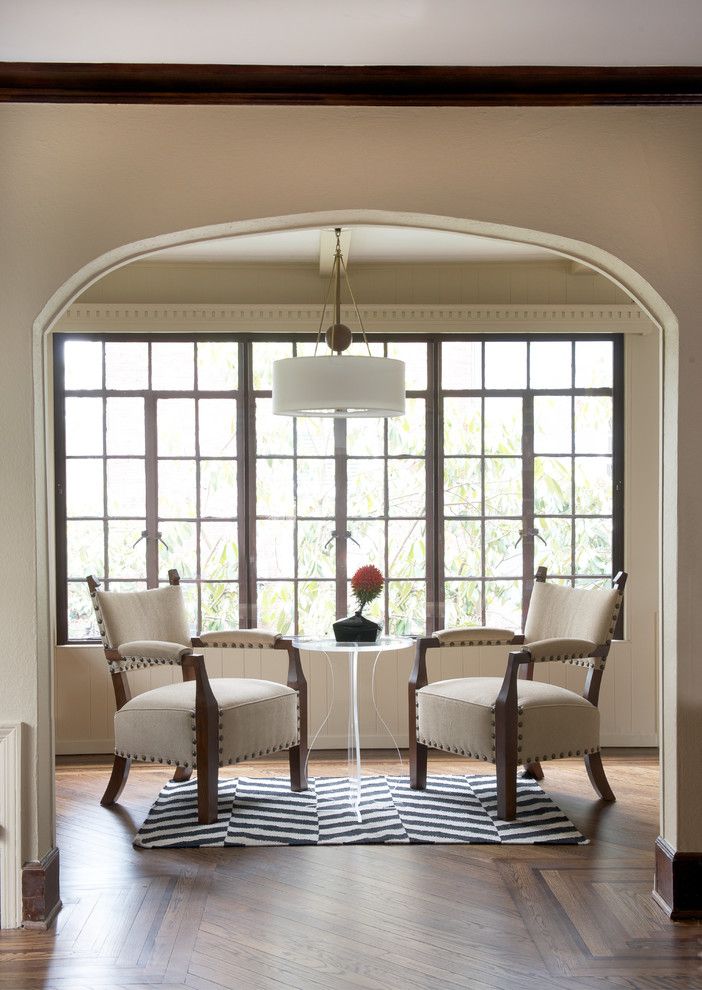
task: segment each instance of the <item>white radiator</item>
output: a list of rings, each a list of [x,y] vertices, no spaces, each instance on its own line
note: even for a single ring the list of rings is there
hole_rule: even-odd
[[[22,866],[21,843],[21,724],[0,727],[0,929],[20,928],[22,921],[21,870]]]

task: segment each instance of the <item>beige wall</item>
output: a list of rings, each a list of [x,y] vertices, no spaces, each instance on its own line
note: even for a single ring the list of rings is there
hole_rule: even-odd
[[[32,393],[32,323],[53,292],[90,260],[122,245],[168,232],[213,224],[304,212],[367,209],[437,215],[534,229],[597,246],[632,267],[621,276],[671,321],[666,353],[666,442],[664,736],[666,753],[663,832],[674,847],[702,849],[702,790],[697,786],[702,676],[694,645],[702,635],[698,494],[702,481],[702,452],[699,445],[701,340],[697,328],[700,300],[698,272],[702,269],[702,204],[699,192],[702,155],[702,110],[698,108],[467,109],[221,108],[48,106],[0,107],[0,168],[2,305],[0,535],[6,581],[0,604],[0,618],[12,641],[0,657],[0,719],[28,724],[26,856],[38,856],[51,845],[50,642],[45,621],[48,604],[44,530],[37,531],[34,498],[43,506],[33,461],[35,402]],[[676,398],[674,321],[649,284],[675,313],[680,323],[679,432],[675,433]],[[605,256],[576,245],[574,253],[617,266]]]

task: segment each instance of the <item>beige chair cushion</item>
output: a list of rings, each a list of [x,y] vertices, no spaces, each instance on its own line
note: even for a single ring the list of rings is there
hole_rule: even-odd
[[[495,761],[494,705],[504,679],[493,677],[470,677],[435,682],[417,691],[418,741],[425,745],[482,760]],[[523,763],[591,752],[599,749],[599,710],[581,696],[561,687],[536,681],[518,680],[519,723],[518,758]]]
[[[618,589],[605,590],[597,589],[576,589],[551,583],[536,581],[533,588],[524,633],[526,644],[550,638],[584,640],[600,645],[611,641],[621,601],[621,595]]]
[[[187,618],[180,586],[167,586],[162,588],[136,592],[112,592],[96,591],[96,596],[104,627],[100,632],[106,639],[106,645],[114,649],[121,643],[140,641],[158,641],[189,645],[190,637]]]
[[[296,691],[275,682],[243,678],[212,679],[210,683],[220,709],[220,766],[236,763],[268,753],[290,748],[298,743],[298,696]],[[145,692],[134,698],[115,714],[115,750],[117,754],[139,760],[196,767],[195,732],[195,683],[190,681],[171,684]]]
[[[514,637],[514,631],[502,628],[488,627],[462,627],[458,628],[439,630],[432,635],[443,645],[452,646],[475,645],[492,645],[509,643]]]
[[[204,646],[211,647],[254,648],[272,648],[280,637],[279,632],[263,629],[238,629],[236,630],[225,630],[202,633],[198,637]]]

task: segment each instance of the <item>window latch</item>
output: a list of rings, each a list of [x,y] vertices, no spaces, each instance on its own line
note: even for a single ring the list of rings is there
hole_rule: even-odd
[[[162,535],[160,531],[156,532],[155,536],[150,536],[147,530],[144,530],[138,539],[133,543],[132,550],[144,539],[148,542],[155,539],[163,545],[167,551],[169,548],[165,541],[162,539]]]
[[[337,530],[333,530],[328,540],[325,544],[323,550],[327,552],[330,545],[334,540],[339,538],[339,534]],[[347,530],[344,535],[345,538],[350,540],[354,543],[360,548],[360,544],[353,536],[351,532]]]
[[[518,538],[514,545],[515,549],[519,544],[525,535],[535,537],[541,541],[546,547],[547,541],[540,535],[539,530],[535,528],[536,529],[524,531],[520,529]]]

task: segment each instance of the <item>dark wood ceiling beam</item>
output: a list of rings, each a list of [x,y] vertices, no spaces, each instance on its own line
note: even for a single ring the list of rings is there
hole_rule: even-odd
[[[702,104],[702,67],[658,66],[653,67],[465,66],[300,66],[126,63],[68,63],[0,62],[0,102],[222,105],[429,106],[556,106]]]

